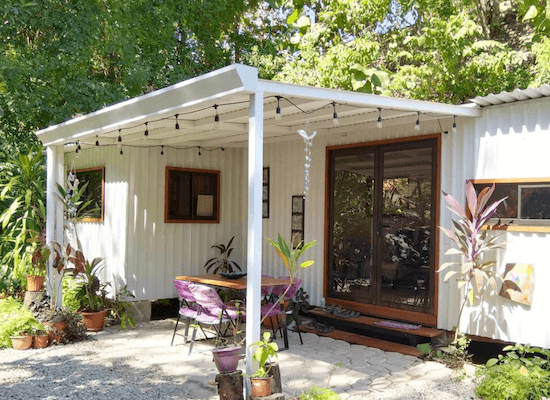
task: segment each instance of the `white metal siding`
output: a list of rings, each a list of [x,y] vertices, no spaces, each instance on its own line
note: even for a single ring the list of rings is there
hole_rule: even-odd
[[[305,241],[317,240],[317,246],[306,253],[303,258],[315,260],[314,265],[300,272],[298,276],[303,281],[302,285],[309,295],[311,304],[320,304],[323,294],[325,207],[325,155],[327,146],[384,140],[411,136],[438,133],[440,128],[437,121],[422,123],[420,132],[414,131],[414,120],[411,124],[370,129],[363,132],[336,136],[318,135],[313,140],[309,190],[305,206]],[[293,195],[303,195],[305,153],[303,140],[297,133],[295,139],[266,145],[264,151],[264,165],[270,167],[270,219],[264,219],[263,232],[265,237],[276,239],[279,232],[289,241],[291,233],[291,199]],[[263,253],[263,272],[274,276],[287,275],[283,264],[266,242]]]
[[[471,120],[461,120],[459,124],[460,132],[455,135],[443,135],[443,162],[442,189],[450,193],[464,204],[464,188],[466,179],[499,178],[527,178],[550,177],[550,164],[547,159],[550,146],[550,116],[548,112],[550,99],[540,99],[485,108],[483,117]],[[468,333],[507,341],[529,343],[550,348],[550,331],[545,324],[548,315],[547,306],[550,302],[550,293],[545,286],[550,280],[550,267],[546,251],[549,241],[549,234],[511,232],[504,235],[505,248],[496,255],[498,272],[502,273],[506,263],[522,262],[534,264],[536,280],[533,303],[530,307],[517,304],[494,294],[489,294],[481,304],[476,303],[473,307],[465,309],[460,327]],[[438,327],[451,329],[456,325],[461,297],[454,281],[447,283],[440,282],[439,310]],[[452,214],[441,204],[441,224],[450,228]],[[449,246],[449,240],[444,236],[440,250],[440,262],[451,259],[443,254]]]
[[[128,196],[127,172],[129,167],[129,160],[119,156],[118,151],[115,147],[104,147],[98,150],[92,149],[84,150],[78,157],[73,153],[68,153],[64,156],[66,161],[65,170],[98,167],[105,166],[105,214],[103,223],[89,222],[78,223],[77,231],[83,247],[83,251],[87,260],[91,260],[96,257],[104,257],[104,267],[100,276],[103,281],[112,281],[117,288],[126,283],[125,262],[126,236],[126,220]]]

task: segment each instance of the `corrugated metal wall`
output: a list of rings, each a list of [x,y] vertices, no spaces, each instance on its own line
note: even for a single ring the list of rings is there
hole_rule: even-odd
[[[312,259],[316,261],[315,265],[300,272],[299,278],[303,281],[302,287],[309,293],[311,304],[320,304],[323,295],[325,199],[325,154],[327,146],[384,140],[439,132],[439,124],[435,121],[423,123],[420,132],[414,131],[414,120],[411,124],[370,129],[360,133],[353,133],[336,136],[316,136],[313,140],[309,190],[305,207],[305,241],[317,240],[317,246],[307,252],[303,259]],[[263,237],[276,238],[279,231],[289,242],[291,234],[291,199],[293,195],[302,195],[304,184],[304,166],[305,162],[304,141],[297,134],[295,140],[265,145],[264,158],[264,165],[270,167],[270,219],[264,219],[263,230]],[[273,250],[267,244],[263,250],[264,272],[275,276],[286,275],[284,266]]]
[[[78,156],[71,152],[65,155],[65,166],[66,170],[105,166],[105,215],[103,223],[83,222],[78,224],[78,234],[81,241],[86,259],[91,260],[96,257],[104,257],[104,267],[100,276],[103,281],[113,281],[117,286],[125,284],[126,217],[127,213],[128,191],[127,175],[129,168],[129,158],[120,157],[115,147],[105,147],[98,150],[94,149],[82,150]]]
[[[457,120],[460,129],[457,135],[444,135],[442,188],[464,203],[464,188],[466,179],[533,178],[550,177],[550,165],[548,153],[550,146],[550,99],[539,99],[485,108],[483,117],[471,120]],[[547,306],[550,302],[550,293],[546,288],[546,283],[550,281],[550,264],[546,249],[550,243],[548,234],[538,233],[508,232],[501,239],[507,242],[504,249],[495,255],[498,271],[503,274],[505,263],[523,262],[535,264],[536,281],[532,306],[525,306],[512,302],[494,294],[487,296],[483,302],[465,310],[460,327],[472,334],[509,341],[550,347],[550,330],[543,325],[548,315]],[[440,284],[438,327],[449,329],[456,325],[461,297],[454,282]],[[451,227],[451,213],[442,205],[440,222],[447,227]],[[450,244],[445,237],[440,250],[440,262],[450,260],[443,254]]]
[[[246,227],[246,175],[243,168],[245,150],[228,148],[209,152],[203,149],[200,157],[197,149],[178,150],[165,148],[162,157],[158,148],[124,148],[124,154],[120,155],[117,147],[103,148],[97,153],[93,150],[84,150],[82,156],[75,158],[73,154],[67,156],[69,168],[73,158],[75,169],[106,165],[106,203],[104,223],[82,223],[79,230],[86,257],[90,258],[100,255],[105,257],[106,267],[105,278],[114,274],[121,281],[127,284],[138,300],[177,297],[171,281],[176,274],[202,274],[205,261],[216,254],[217,250],[211,249],[212,245],[228,241],[235,234],[233,259],[239,262],[246,259],[245,231]],[[221,224],[164,224],[164,184],[166,166],[170,166],[217,170],[221,170]]]

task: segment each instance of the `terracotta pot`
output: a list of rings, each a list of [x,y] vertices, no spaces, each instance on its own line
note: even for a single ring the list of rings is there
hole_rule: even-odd
[[[82,317],[82,321],[86,327],[87,331],[94,332],[103,331],[105,323],[105,317],[108,310],[103,310],[96,312],[81,312]]]
[[[54,340],[58,342],[60,342],[65,333],[64,330],[67,326],[67,324],[64,320],[63,321],[54,323],[50,322],[45,322],[41,323],[46,327],[46,329],[48,332],[48,336],[49,342],[53,342]]]
[[[279,321],[277,316],[269,316],[264,319],[263,324],[264,327],[272,329],[277,329],[279,324]],[[275,328],[272,327],[275,326]]]
[[[36,348],[46,348],[49,344],[49,337],[46,333],[46,335],[33,336],[33,347]]]
[[[216,348],[212,350],[213,355],[215,364],[220,374],[230,373],[236,371],[240,356],[241,352],[241,347],[230,347],[228,348]]]
[[[43,276],[36,276],[30,275],[28,276],[27,277],[27,290],[31,292],[36,292],[43,291],[44,287],[44,283],[45,277]]]
[[[251,388],[251,397],[263,397],[268,396],[272,394],[272,377],[266,377],[264,378],[250,378]]]
[[[12,342],[13,349],[24,350],[31,348],[33,341],[33,336],[29,335],[24,335],[26,336],[11,336],[10,338]]]

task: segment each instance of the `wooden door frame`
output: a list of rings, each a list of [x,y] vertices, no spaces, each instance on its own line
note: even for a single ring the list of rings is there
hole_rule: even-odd
[[[341,145],[327,146],[325,150],[325,215],[324,250],[323,287],[323,296],[328,304],[337,304],[348,309],[359,311],[365,314],[386,318],[407,321],[435,327],[437,324],[439,285],[438,273],[434,271],[433,314],[396,309],[382,306],[366,304],[345,300],[330,298],[328,284],[329,262],[330,210],[330,151],[363,147],[371,147],[409,142],[417,142],[436,139],[436,181],[435,227],[439,226],[440,210],[441,156],[441,134],[430,134],[420,136],[399,138]],[[433,235],[434,245],[433,264],[435,269],[439,264],[439,234],[436,230]]]

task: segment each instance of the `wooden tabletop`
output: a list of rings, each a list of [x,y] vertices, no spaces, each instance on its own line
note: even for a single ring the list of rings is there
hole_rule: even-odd
[[[238,279],[231,279],[225,278],[217,274],[204,274],[206,275],[176,276],[175,279],[216,286],[224,287],[239,290],[245,290],[247,287],[247,281],[246,277]],[[284,280],[273,278],[262,277],[261,282],[261,286],[265,287],[269,287],[289,284],[289,280]]]

